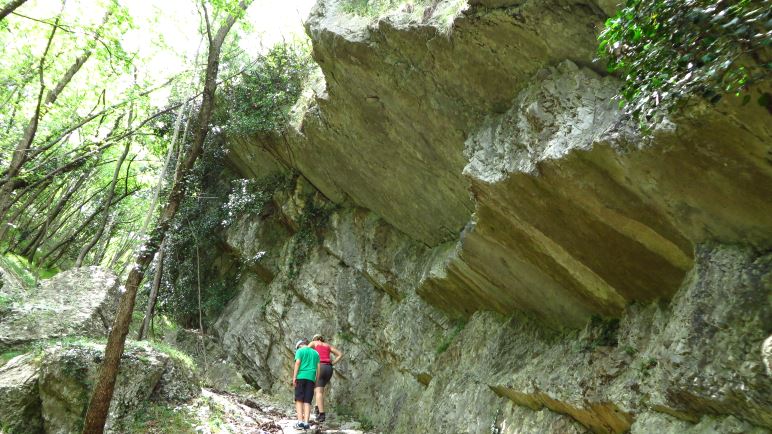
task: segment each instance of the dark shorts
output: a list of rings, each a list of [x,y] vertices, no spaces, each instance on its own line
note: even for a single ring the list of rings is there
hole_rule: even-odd
[[[310,380],[298,379],[295,386],[295,401],[301,401],[310,404],[312,401],[314,394],[314,382]]]
[[[315,387],[324,387],[329,384],[333,374],[333,369],[332,365],[323,363],[321,365],[321,369],[318,381]]]

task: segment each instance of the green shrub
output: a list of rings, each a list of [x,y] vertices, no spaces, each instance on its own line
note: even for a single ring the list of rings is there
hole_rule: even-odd
[[[239,78],[224,85],[220,94],[224,111],[218,115],[225,118],[224,122],[226,134],[242,135],[263,134],[283,131],[287,127],[290,109],[298,100],[314,65],[310,55],[310,45],[306,43],[283,43],[275,46],[266,54],[259,57],[255,63],[240,74]]]
[[[730,0],[718,2],[710,0],[628,0],[625,6],[613,17],[608,19],[600,36],[598,51],[609,72],[617,72],[625,80],[620,93],[620,106],[625,106],[628,113],[645,122],[654,121],[665,110],[672,109],[677,102],[690,95],[700,95],[715,104],[726,93],[742,96],[753,83],[769,78],[770,67],[769,49],[772,32],[772,11],[765,0]],[[769,96],[765,94],[758,99],[761,105],[769,104]],[[752,98],[746,93],[743,103]]]
[[[185,327],[198,327],[199,306],[198,301],[199,274],[201,279],[201,305],[204,327],[214,321],[227,304],[237,293],[241,269],[260,258],[240,258],[228,254],[228,249],[223,244],[225,230],[235,222],[242,218],[259,214],[268,205],[277,189],[286,188],[290,180],[288,175],[279,175],[258,180],[233,179],[234,175],[223,171],[226,153],[219,143],[211,143],[199,159],[189,180],[189,193],[183,200],[173,224],[173,229],[167,235],[166,253],[164,257],[164,275],[158,301],[157,311]],[[143,296],[150,291],[146,285],[143,289]]]

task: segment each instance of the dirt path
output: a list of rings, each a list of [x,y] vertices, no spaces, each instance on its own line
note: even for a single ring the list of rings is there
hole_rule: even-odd
[[[297,430],[293,427],[296,421],[291,403],[278,402],[275,398],[263,395],[243,395],[208,389],[204,389],[201,398],[190,404],[188,410],[195,415],[197,420],[202,422],[196,428],[196,432],[207,433],[284,434],[369,434],[362,430],[357,422],[337,417],[333,414],[328,414],[327,420],[322,424],[316,424],[312,419],[311,430]]]

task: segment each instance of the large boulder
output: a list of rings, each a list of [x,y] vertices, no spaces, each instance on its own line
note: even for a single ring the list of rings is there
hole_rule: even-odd
[[[158,351],[148,345],[142,346],[131,346],[123,355],[106,427],[108,431],[124,432],[124,423],[139,409],[142,404],[152,398],[168,401],[184,401],[200,394],[200,388],[190,366],[183,360]],[[40,393],[46,434],[78,432],[81,428],[91,391],[91,385],[95,384],[104,353],[104,346],[96,343],[60,347],[56,346],[45,351],[41,364]]]
[[[67,434],[81,431],[93,384],[95,384],[104,353],[104,345],[84,341],[75,343],[59,345],[17,357],[0,369],[0,426],[7,427],[10,433],[25,433]],[[158,350],[149,345],[131,344],[123,355],[106,427],[107,432],[122,433],[127,432],[126,424],[131,421],[138,409],[149,400],[172,402],[186,401],[200,394],[199,381],[190,361],[173,352],[169,354]]]
[[[66,271],[42,282],[24,299],[14,302],[0,319],[0,350],[31,342],[72,335],[97,337],[107,335],[120,296],[116,276],[111,271],[98,267],[85,267]]]
[[[12,359],[0,368],[0,432],[12,434],[17,433],[40,433],[43,429],[43,421],[41,415],[41,403],[38,391],[39,375],[39,358],[34,354],[23,354]]]

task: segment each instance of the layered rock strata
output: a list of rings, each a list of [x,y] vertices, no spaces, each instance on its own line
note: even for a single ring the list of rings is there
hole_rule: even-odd
[[[461,320],[426,302],[419,294],[436,262],[436,252],[406,236],[369,211],[353,208],[331,210],[326,224],[316,228],[317,243],[297,260],[303,242],[295,231],[308,208],[324,206],[324,198],[300,178],[293,193],[277,191],[272,212],[241,221],[229,230],[228,241],[233,251],[247,258],[262,250],[260,271],[246,274],[240,294],[225,310],[216,328],[225,349],[251,385],[277,393],[287,393],[294,340],[320,331],[347,354],[336,373],[332,393],[333,408],[365,415],[388,432],[438,432],[486,432],[492,425],[504,432],[646,432],[659,424],[707,433],[710,426],[741,426],[761,432],[772,427],[772,385],[762,357],[762,344],[769,332],[772,314],[767,298],[772,285],[772,257],[751,247],[706,243],[695,249],[693,266],[671,302],[628,304],[620,320],[596,317],[580,330],[546,328],[534,317],[479,311]]]
[[[295,167],[325,196],[338,204],[353,204],[373,211],[391,225],[444,255],[437,260],[435,284],[424,285],[421,296],[457,316],[468,316],[481,308],[507,314],[517,311],[531,312],[554,324],[578,327],[594,315],[620,315],[626,303],[672,296],[692,265],[691,252],[698,243],[714,240],[765,247],[771,244],[772,172],[768,160],[770,131],[767,113],[757,107],[693,107],[645,137],[623,117],[613,99],[619,82],[593,72],[594,33],[606,10],[590,3],[553,1],[547,6],[523,1],[473,5],[458,16],[447,34],[438,26],[436,15],[428,14],[418,23],[397,12],[373,24],[344,12],[341,2],[323,1],[313,10],[308,26],[322,75],[298,109],[304,114],[282,140],[235,138],[232,143],[234,165],[251,177]]]
[[[374,22],[348,14],[340,1],[324,0],[314,9],[307,25],[322,75],[297,109],[302,113],[283,141],[268,137],[231,139],[233,164],[246,176],[259,177],[291,167],[302,173],[291,191],[276,191],[271,207],[259,217],[241,219],[228,232],[229,251],[249,264],[240,293],[217,322],[218,337],[249,383],[285,394],[294,340],[320,332],[331,336],[348,358],[336,375],[332,392],[333,405],[366,417],[386,432],[766,432],[772,428],[771,378],[765,369],[761,343],[772,333],[770,312],[772,225],[772,134],[767,111],[757,106],[691,104],[646,135],[621,114],[613,98],[619,83],[592,66],[596,30],[610,9],[610,4],[554,0],[547,2],[477,1],[462,9],[450,28],[442,26],[454,2],[440,2],[418,19],[400,11]],[[304,228],[311,214],[317,225]]]

